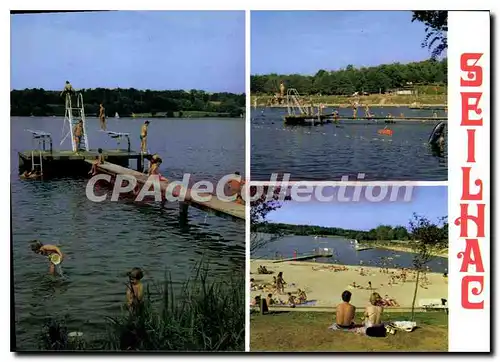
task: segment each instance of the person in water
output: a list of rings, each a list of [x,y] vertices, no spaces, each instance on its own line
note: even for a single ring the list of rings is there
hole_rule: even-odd
[[[127,285],[127,289],[126,293],[127,303],[129,310],[133,311],[137,309],[141,305],[143,301],[143,285],[141,281],[144,275],[143,271],[139,268],[136,267],[131,270],[127,275],[129,279],[129,283]]]
[[[101,164],[104,164],[104,156],[102,153],[103,150],[100,148],[98,148],[98,156],[96,156],[95,160],[89,173],[90,174],[93,176],[97,174],[97,166]]]
[[[37,240],[33,240],[31,243],[31,250],[35,253],[40,255],[47,256],[49,259],[50,264],[49,269],[49,273],[53,275],[55,274],[55,266],[53,262],[51,260],[52,255],[55,254],[59,255],[61,263],[63,260],[63,254],[62,252],[57,246],[49,244],[45,245],[41,242]]]
[[[27,171],[27,169],[21,176],[22,178],[27,179],[38,179],[42,177],[43,175],[43,174],[40,170],[36,169],[32,169],[31,171]]]
[[[74,140],[76,147],[76,152],[79,152],[81,141],[83,134],[83,120],[80,120],[75,126],[73,131],[74,135]]]
[[[150,123],[147,119],[142,126],[141,129],[140,139],[141,141],[141,152],[144,153],[146,152],[147,148],[147,139],[149,123]]]
[[[102,130],[106,130],[106,124],[105,107],[104,109],[102,102],[99,107],[99,113],[100,125]]]

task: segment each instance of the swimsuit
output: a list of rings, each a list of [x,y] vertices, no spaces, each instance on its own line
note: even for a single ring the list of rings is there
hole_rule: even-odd
[[[336,325],[338,328],[343,329],[350,329],[354,327],[354,323],[352,323],[348,326],[344,326],[337,324]]]

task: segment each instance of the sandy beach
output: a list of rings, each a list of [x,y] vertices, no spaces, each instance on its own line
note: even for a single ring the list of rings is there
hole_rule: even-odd
[[[415,250],[409,247],[407,247],[400,245],[379,245],[375,244],[375,248],[380,249],[384,249],[388,250],[404,252],[411,253],[415,253]],[[442,250],[438,250],[431,252],[431,255],[438,257],[448,258],[448,248]]]
[[[394,284],[391,283],[391,276],[399,276],[402,271],[395,269],[388,269],[389,273],[381,272],[381,268],[377,267],[351,266],[305,262],[290,261],[277,263],[273,261],[260,259],[251,261],[251,275],[257,288],[251,291],[252,300],[257,295],[265,296],[272,292],[274,297],[286,302],[289,292],[296,295],[297,289],[305,290],[308,301],[314,301],[311,306],[322,307],[335,307],[341,300],[341,293],[345,290],[349,290],[353,293],[351,303],[357,307],[364,308],[368,301],[370,294],[374,291],[378,292],[383,298],[387,296],[397,302],[399,308],[410,308],[412,301],[415,286],[413,273],[407,272],[406,283],[399,278],[395,277]],[[417,307],[419,299],[439,299],[448,297],[448,291],[447,278],[438,273],[425,273],[427,281],[419,288],[417,296]],[[284,289],[285,294],[281,295],[271,288],[258,289],[258,287],[267,284],[272,286],[273,276],[277,276],[278,272],[283,272],[283,278],[287,284]],[[273,274],[257,274],[258,266],[264,266]],[[334,268],[347,269],[340,271],[334,271]],[[353,282],[361,288],[351,286]],[[368,286],[371,281],[372,291]]]

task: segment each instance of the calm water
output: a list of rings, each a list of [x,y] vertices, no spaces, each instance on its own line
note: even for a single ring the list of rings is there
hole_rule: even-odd
[[[211,278],[222,279],[244,273],[245,253],[244,223],[224,219],[190,207],[188,223],[180,224],[178,216],[178,206],[172,203],[162,210],[154,204],[135,204],[127,201],[94,203],[87,200],[84,188],[86,179],[63,179],[41,182],[20,180],[17,175],[18,151],[31,148],[31,135],[23,129],[37,129],[53,133],[55,148],[69,149],[69,144],[59,146],[62,118],[11,118],[11,149],[12,231],[17,349],[37,349],[37,339],[45,317],[66,316],[70,329],[84,332],[86,336],[96,337],[103,332],[104,317],[118,314],[125,298],[125,272],[138,265],[146,271],[145,284],[153,286],[162,281],[166,271],[170,271],[173,281],[179,285],[191,275],[194,267],[202,258],[209,263]],[[213,180],[236,170],[244,171],[244,121],[239,119],[213,119],[159,120],[153,119],[150,126],[149,149],[163,156],[162,174],[181,180],[183,172],[192,172],[193,178]],[[48,264],[45,258],[33,254],[29,248],[29,240],[37,238],[44,242],[58,244],[67,256],[63,266],[64,280],[47,276]],[[109,141],[105,134],[97,131],[98,119],[89,119],[88,131],[91,148],[104,147],[116,147],[115,141]],[[136,119],[110,119],[108,129],[115,131],[138,133],[144,120]],[[139,150],[139,137],[132,137],[132,149]]]
[[[348,240],[340,237],[324,237],[316,239],[310,236],[284,236],[283,238],[268,244],[263,248],[256,251],[253,256],[257,258],[269,258],[274,259],[278,255],[284,258],[292,258],[295,249],[299,255],[303,255],[312,254],[313,249],[318,248],[334,248],[334,254],[332,258],[316,258],[318,262],[343,264],[350,265],[358,265],[371,266],[381,266],[384,262],[389,267],[412,267],[412,260],[415,254],[402,252],[379,249],[372,249],[361,251],[356,251],[353,244]],[[448,258],[433,258],[428,265],[432,271],[443,273],[448,267]],[[392,258],[392,260],[386,259],[387,258]]]
[[[258,108],[252,111],[251,138],[252,142],[251,159],[251,172],[253,180],[269,180],[271,173],[291,173],[291,180],[321,180],[340,181],[342,176],[349,176],[349,180],[356,180],[357,173],[365,173],[365,180],[431,180],[438,181],[447,180],[447,150],[441,156],[433,152],[427,144],[428,138],[437,122],[417,122],[393,124],[388,125],[394,132],[392,137],[378,135],[377,131],[386,125],[380,120],[378,124],[365,121],[342,121],[340,126],[329,124],[314,126],[284,126],[283,118],[287,112],[286,108]],[[390,113],[395,117],[402,112],[407,116],[431,116],[433,111],[391,107],[381,108],[374,108],[370,110],[377,115],[386,115]],[[341,116],[352,116],[352,109],[340,109]],[[444,111],[437,111],[438,116],[445,116]],[[325,109],[324,113],[332,113],[334,109]],[[358,115],[364,114],[364,110],[359,110]]]

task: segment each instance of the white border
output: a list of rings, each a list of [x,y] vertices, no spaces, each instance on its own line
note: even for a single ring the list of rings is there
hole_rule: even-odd
[[[246,10],[245,17],[245,30],[246,28],[245,38],[246,80],[246,113],[245,136],[245,159],[246,181],[249,184],[251,168],[250,160],[251,146],[251,128],[250,123],[251,118],[250,85],[250,63],[251,59],[250,52],[250,12]],[[250,311],[248,307],[251,299],[249,291],[250,289],[250,203],[247,201],[245,211],[245,248],[246,252],[245,259],[245,286],[246,290],[245,307],[245,319],[246,323],[245,328],[245,351],[250,351]],[[245,200],[249,200],[248,195]]]
[[[448,33],[448,67],[449,139],[449,179],[454,181],[448,186],[449,242],[449,270],[448,301],[450,309],[449,316],[449,352],[487,352],[491,351],[490,340],[490,235],[489,218],[491,206],[490,200],[490,99],[490,12],[449,12],[449,28],[453,30]],[[463,260],[458,258],[457,254],[465,250],[465,238],[460,238],[460,227],[454,224],[455,220],[460,217],[460,204],[469,204],[469,215],[477,215],[477,203],[486,203],[484,226],[486,238],[480,238],[479,242],[485,273],[476,273],[473,265],[469,273],[460,273]],[[479,107],[482,109],[483,127],[461,126],[462,112],[461,92],[483,92]],[[461,87],[460,78],[467,79],[467,73],[461,70],[461,56],[465,53],[484,53],[477,65],[482,66],[483,80],[481,87]],[[485,279],[484,292],[478,297],[470,296],[470,289],[478,286],[472,283],[469,288],[469,301],[474,302],[484,301],[484,310],[465,309],[461,303],[462,287],[462,279],[467,275],[483,275]],[[473,183],[477,179],[483,180],[483,194],[482,201],[461,201],[463,184],[462,167],[472,167],[470,193],[477,193],[480,189]],[[467,129],[475,129],[475,163],[467,163]],[[474,238],[477,231],[474,222],[468,221],[469,238]],[[472,119],[477,118],[470,112]]]

